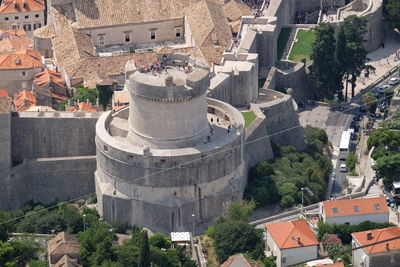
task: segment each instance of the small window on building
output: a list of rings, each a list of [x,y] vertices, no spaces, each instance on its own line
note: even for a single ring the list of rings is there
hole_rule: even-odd
[[[27,31],[31,31],[31,25],[30,24],[26,24],[24,25],[23,26],[24,30]]]
[[[35,23],[34,26],[34,30],[35,30],[41,27],[41,23]]]
[[[355,212],[359,212],[359,206],[356,205],[353,207]]]
[[[150,30],[151,36],[151,40],[155,40],[156,38],[156,30]]]
[[[22,71],[21,74],[22,76],[26,76],[27,75],[26,71]]]
[[[28,5],[25,1],[23,4],[24,9],[25,8],[29,7],[28,6]]]
[[[286,261],[286,257],[283,257],[282,259],[282,263],[285,263]]]
[[[375,204],[375,209],[377,210],[381,210],[381,208],[380,204]]]
[[[336,208],[332,208],[332,212],[335,214],[339,213],[338,212],[338,208],[334,207]]]
[[[181,36],[181,28],[175,28],[175,30],[176,38],[180,38]]]
[[[103,148],[105,152],[108,152],[108,146],[104,145]]]
[[[18,20],[19,18],[19,16],[15,16],[15,20]]]
[[[14,6],[15,9],[18,9],[19,8],[19,4],[17,3],[15,3]]]
[[[35,14],[35,18],[39,18],[40,15],[39,14]]]
[[[128,43],[130,42],[130,34],[129,33],[125,33],[125,42]]]
[[[104,45],[104,35],[100,35],[99,34],[98,39],[100,45]]]
[[[5,17],[5,21],[8,21],[10,19],[7,17]]]
[[[26,14],[25,19],[29,19],[29,15],[27,15]]]

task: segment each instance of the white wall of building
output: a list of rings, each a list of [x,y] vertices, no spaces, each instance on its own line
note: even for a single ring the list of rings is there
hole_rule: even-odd
[[[364,249],[356,249],[358,250],[353,250],[352,254],[352,258],[353,266],[356,267],[365,267],[369,266],[369,257],[367,253],[366,253]],[[353,248],[358,247],[361,245],[354,239],[353,238],[352,244]]]
[[[355,215],[341,216],[328,216],[327,218],[324,212],[322,216],[325,223],[334,224],[344,224],[349,223],[347,224],[354,225],[359,224],[363,222],[368,221],[379,223],[389,222],[389,213],[366,214]]]
[[[318,254],[317,252],[318,250],[317,245],[304,247],[292,248],[284,249],[280,250],[273,239],[269,232],[267,230],[267,250],[271,251],[272,254],[277,257],[276,261],[277,267],[283,267],[292,265],[301,262],[317,258]]]

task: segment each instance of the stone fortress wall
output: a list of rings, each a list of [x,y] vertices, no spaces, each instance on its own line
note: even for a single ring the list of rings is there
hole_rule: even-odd
[[[4,190],[0,196],[0,209],[12,210],[19,208],[28,201],[32,200],[48,204],[56,200],[67,201],[94,192],[94,171],[96,166],[94,136],[95,138],[95,124],[100,114],[89,112],[14,112],[6,114],[0,114],[0,124],[2,131],[0,137],[0,151],[1,155],[0,184]]]

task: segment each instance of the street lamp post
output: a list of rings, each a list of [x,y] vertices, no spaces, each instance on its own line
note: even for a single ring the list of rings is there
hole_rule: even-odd
[[[195,214],[192,214],[192,237],[194,238],[195,235],[194,230],[195,216]]]
[[[303,215],[303,211],[304,201],[304,195],[303,197],[304,193],[304,188],[301,188],[302,196],[301,212],[301,215]]]
[[[85,221],[86,214],[83,214],[83,220],[84,232],[86,230]]]

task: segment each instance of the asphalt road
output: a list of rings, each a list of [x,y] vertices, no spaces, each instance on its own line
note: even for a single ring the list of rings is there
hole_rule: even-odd
[[[337,159],[335,169],[331,177],[330,177],[332,185],[331,186],[331,192],[330,197],[335,197],[339,196],[344,187],[344,183],[345,183],[348,172],[340,172],[340,164],[346,162]],[[360,115],[364,118],[366,115],[366,113],[359,113],[359,109],[352,109],[347,112],[343,112],[342,114],[335,116],[328,117],[326,124],[327,125],[338,123],[338,127],[344,130],[348,129],[352,120],[355,115]],[[379,94],[378,88],[383,85],[388,84],[390,78],[399,77],[398,73],[394,73],[376,86],[367,91],[377,95],[378,99],[382,100],[384,96],[383,94]],[[330,141],[336,146],[338,147],[340,143],[340,135],[336,136],[328,135]],[[358,94],[351,102],[353,103],[362,104],[362,96]],[[352,141],[350,147],[350,151],[355,152],[356,148],[356,141]],[[339,136],[339,142],[336,141]]]

